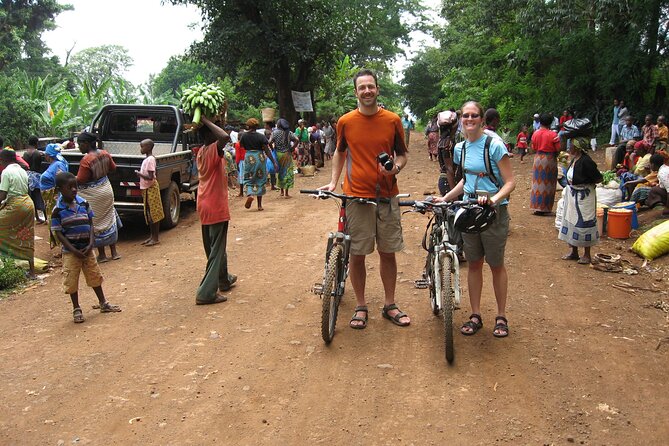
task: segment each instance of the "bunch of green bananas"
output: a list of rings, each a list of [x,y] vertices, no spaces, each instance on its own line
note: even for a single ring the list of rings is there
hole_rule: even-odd
[[[224,94],[220,87],[214,84],[197,83],[185,89],[182,95],[181,102],[184,112],[193,116],[192,123],[199,124],[202,113],[210,117],[216,115],[223,108],[225,100]]]

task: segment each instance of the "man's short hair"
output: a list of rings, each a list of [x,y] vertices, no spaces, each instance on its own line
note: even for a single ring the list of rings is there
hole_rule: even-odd
[[[548,127],[552,124],[553,119],[550,114],[546,113],[541,113],[539,119],[539,121],[542,126]]]
[[[28,138],[28,144],[33,147],[37,148],[37,146],[39,142],[39,140],[37,136],[36,136],[33,135]]]
[[[355,90],[357,90],[357,80],[359,77],[366,76],[372,76],[374,79],[375,83],[378,87],[378,80],[376,75],[372,70],[366,69],[360,69],[356,74],[353,79],[354,87]]]
[[[76,176],[70,172],[68,171],[62,171],[58,173],[57,174],[55,178],[55,183],[56,187],[60,189],[61,188],[68,184],[72,179],[76,180]]]

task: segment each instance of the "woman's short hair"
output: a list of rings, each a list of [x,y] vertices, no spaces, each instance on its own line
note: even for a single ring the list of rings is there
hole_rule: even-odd
[[[259,126],[259,121],[255,118],[249,118],[246,122],[247,127],[254,129],[257,129]]]

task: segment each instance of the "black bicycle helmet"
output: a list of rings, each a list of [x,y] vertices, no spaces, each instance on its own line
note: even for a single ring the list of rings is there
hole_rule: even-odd
[[[454,222],[455,227],[460,231],[464,233],[479,233],[483,232],[489,228],[495,220],[496,216],[496,211],[494,207],[486,205],[482,206],[478,204],[471,204],[460,207],[456,212]]]

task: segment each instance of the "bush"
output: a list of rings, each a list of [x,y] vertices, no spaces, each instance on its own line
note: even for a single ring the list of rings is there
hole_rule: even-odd
[[[0,290],[12,288],[26,281],[26,277],[24,271],[20,267],[16,265],[16,262],[12,259],[4,257],[0,257]]]

